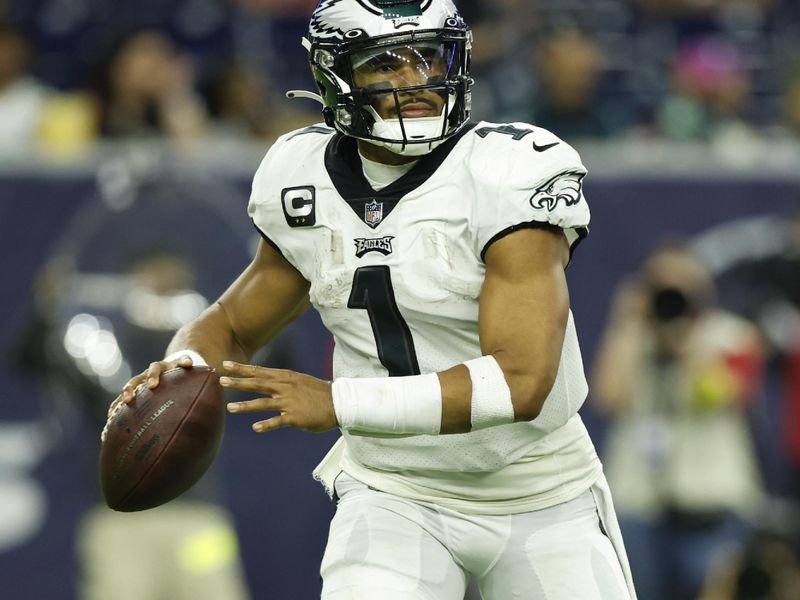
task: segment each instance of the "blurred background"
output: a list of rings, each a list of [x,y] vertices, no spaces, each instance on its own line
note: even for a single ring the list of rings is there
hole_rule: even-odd
[[[138,515],[111,515],[100,506],[95,464],[105,409],[123,382],[160,353],[174,330],[213,300],[248,261],[258,240],[245,212],[251,178],[269,144],[280,133],[321,120],[315,103],[285,100],[286,89],[313,89],[301,41],[314,0],[0,0],[0,338],[0,597],[16,600],[243,598],[295,599],[319,597],[318,567],[334,507],[309,474],[337,436],[282,431],[265,437],[252,434],[247,419],[229,419],[221,455],[208,477],[176,505]],[[800,77],[800,3],[795,0],[462,0],[456,3],[474,30],[474,117],[497,122],[526,121],[551,129],[579,149],[590,174],[585,185],[593,214],[592,231],[567,270],[591,391],[582,413],[607,468],[642,600],[800,600]],[[256,358],[263,363],[328,376],[331,344],[315,313],[304,316]]]

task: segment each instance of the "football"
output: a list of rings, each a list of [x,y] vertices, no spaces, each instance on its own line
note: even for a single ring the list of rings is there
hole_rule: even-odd
[[[102,491],[107,505],[116,511],[129,512],[149,509],[173,500],[191,487],[201,478],[213,461],[222,441],[225,419],[223,395],[217,372],[209,367],[174,368],[161,373],[158,386],[152,390],[143,386],[137,390],[134,399],[129,403],[120,406],[107,425],[107,434],[101,446],[99,467]]]

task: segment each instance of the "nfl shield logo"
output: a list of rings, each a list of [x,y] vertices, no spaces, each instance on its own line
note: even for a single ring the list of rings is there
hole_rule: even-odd
[[[374,201],[365,205],[365,223],[373,227],[377,226],[382,221],[383,215],[383,204],[376,201]]]

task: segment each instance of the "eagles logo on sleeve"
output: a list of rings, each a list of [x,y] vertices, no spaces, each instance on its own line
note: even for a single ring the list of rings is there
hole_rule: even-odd
[[[586,174],[585,172],[577,171],[568,171],[557,175],[539,187],[531,198],[530,203],[533,208],[542,209],[546,209],[551,212],[555,211],[560,201],[563,201],[567,207],[575,205],[580,202],[582,195],[582,181]]]

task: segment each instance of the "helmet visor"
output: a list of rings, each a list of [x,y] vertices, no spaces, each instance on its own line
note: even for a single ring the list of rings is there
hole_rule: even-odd
[[[453,42],[414,42],[369,49],[355,52],[351,55],[351,59],[354,87],[370,91],[382,91],[422,86],[438,85],[458,75],[460,68],[458,45]]]

